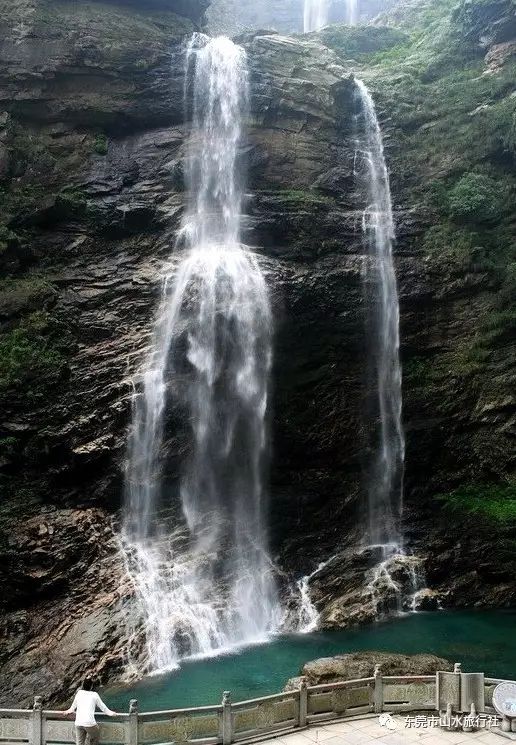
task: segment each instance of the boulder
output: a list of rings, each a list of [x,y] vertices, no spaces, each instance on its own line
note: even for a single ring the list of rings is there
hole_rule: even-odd
[[[403,654],[373,651],[367,651],[338,655],[333,657],[321,658],[305,663],[300,672],[300,677],[290,679],[285,686],[285,690],[293,690],[299,687],[300,680],[304,679],[310,685],[314,685],[373,676],[376,665],[380,665],[380,670],[383,675],[432,675],[438,670],[453,670],[453,664],[449,660],[430,654],[407,655]]]

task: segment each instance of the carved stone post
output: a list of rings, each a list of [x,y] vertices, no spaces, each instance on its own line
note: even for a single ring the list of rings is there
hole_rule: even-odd
[[[138,701],[132,698],[129,705],[129,717],[126,726],[126,745],[138,745]]]
[[[42,725],[42,697],[38,695],[34,697],[33,708],[31,718],[31,745],[42,745],[43,730]]]
[[[476,709],[473,701],[471,704],[469,716],[465,716],[463,722],[463,732],[473,732],[475,728],[474,723],[476,716]]]
[[[222,706],[222,745],[229,745],[232,743],[233,735],[231,701],[231,694],[228,690],[223,693]]]
[[[376,713],[381,713],[383,709],[383,677],[381,673],[380,665],[375,665],[374,674],[374,695],[373,693],[374,711]]]
[[[448,702],[446,710],[446,728],[450,730],[452,729],[452,723],[453,711],[452,704]]]
[[[299,727],[306,727],[307,723],[308,707],[308,697],[307,684],[305,679],[300,682],[299,693]]]
[[[462,667],[461,663],[457,662],[455,663],[454,664],[454,668],[453,672],[461,677]],[[450,723],[450,728],[451,730],[456,729],[456,730],[460,729],[460,724],[456,724],[455,727],[451,724]],[[462,678],[460,678],[459,687],[459,702],[460,702],[460,695]],[[459,703],[459,707],[460,707],[460,703]],[[451,719],[450,722],[452,721]]]

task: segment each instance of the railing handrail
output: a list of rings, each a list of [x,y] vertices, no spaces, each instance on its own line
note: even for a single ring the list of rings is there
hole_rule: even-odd
[[[367,685],[374,683],[375,679],[374,677],[369,677],[365,678],[352,679],[344,681],[337,681],[313,685],[308,687],[308,691],[321,691],[325,689],[335,689],[351,687],[358,684]]]
[[[51,718],[65,722],[71,720],[70,718],[74,716],[74,714],[67,714],[62,710],[42,710],[42,715],[47,718]],[[96,712],[95,716],[100,718],[108,720],[112,720],[127,719],[130,715],[126,712],[118,712],[112,716],[105,714],[101,712]],[[33,710],[28,710],[28,713],[31,714]]]
[[[516,681],[510,679],[502,678],[504,679],[496,678],[489,678],[485,677],[484,680],[486,684],[496,684],[508,682],[516,682]]]
[[[216,705],[212,705],[196,707],[190,707],[181,709],[165,710],[161,710],[149,712],[138,712],[139,719],[162,716],[181,716],[186,714],[202,712],[206,713],[211,712],[221,712],[224,707],[220,704]]]
[[[383,676],[383,681],[402,683],[406,681],[413,682],[421,681],[419,682],[430,682],[435,680],[435,674],[433,675],[405,675],[387,676]]]
[[[0,709],[0,716],[20,716],[29,715],[32,713],[32,709]]]
[[[266,696],[236,702],[232,702],[232,708],[243,706],[248,706],[268,701],[277,700],[282,699],[286,697],[295,698],[299,696],[299,688],[298,690],[286,691],[281,692],[274,694],[270,694]]]

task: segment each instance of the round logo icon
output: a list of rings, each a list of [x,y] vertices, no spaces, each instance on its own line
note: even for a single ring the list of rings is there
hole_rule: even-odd
[[[516,718],[516,683],[507,681],[497,685],[493,692],[493,705],[497,712],[502,715],[511,718]]]

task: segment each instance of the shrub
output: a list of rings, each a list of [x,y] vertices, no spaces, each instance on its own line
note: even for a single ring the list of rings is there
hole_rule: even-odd
[[[403,48],[409,39],[408,35],[399,29],[387,26],[339,26],[333,25],[319,31],[319,36],[324,44],[335,51],[343,58],[362,60],[378,52],[380,58],[381,53],[399,46]]]
[[[19,241],[18,236],[12,231],[4,225],[0,225],[0,255],[7,249],[11,246],[16,245]]]
[[[508,205],[508,192],[507,185],[483,174],[470,172],[463,175],[450,191],[448,199],[448,210],[451,217],[458,221],[483,223],[496,221],[506,212]]]
[[[441,266],[462,270],[469,267],[475,248],[478,244],[479,236],[475,233],[463,228],[457,228],[447,223],[440,223],[429,228],[423,237],[423,250],[428,253],[433,262]]]
[[[437,496],[438,500],[444,503],[446,507],[456,512],[467,513],[471,515],[476,515],[480,518],[484,518],[492,522],[506,524],[516,522],[516,483],[507,484],[470,484],[462,486],[451,492]]]
[[[108,140],[105,134],[97,134],[94,144],[94,151],[99,155],[103,156],[107,155],[108,151]]]
[[[10,436],[0,437],[0,458],[10,458],[14,454],[17,444],[17,438]]]
[[[25,388],[32,383],[40,388],[50,383],[54,383],[61,377],[65,361],[62,353],[55,343],[51,319],[47,313],[39,311],[29,315],[14,329],[0,337],[0,392],[10,389]]]

